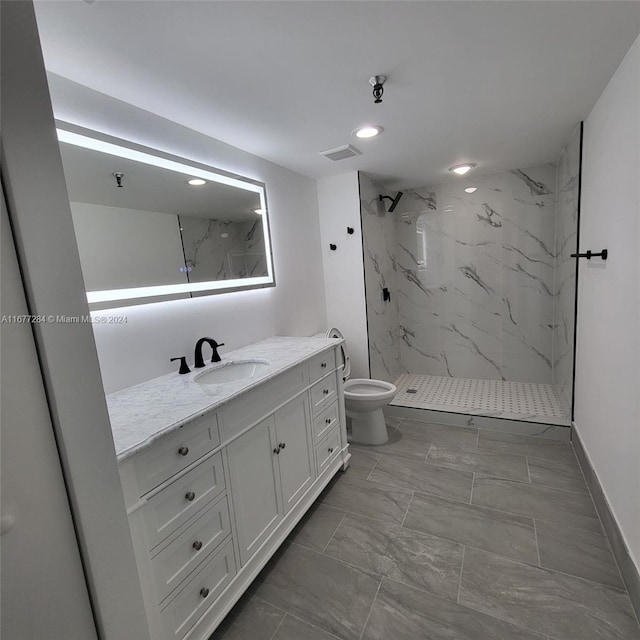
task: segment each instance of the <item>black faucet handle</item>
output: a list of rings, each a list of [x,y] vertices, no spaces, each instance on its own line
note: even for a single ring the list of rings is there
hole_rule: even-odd
[[[172,362],[176,360],[180,360],[180,365],[179,374],[185,374],[190,373],[190,369],[187,364],[186,360],[186,356],[182,356],[180,357],[175,357],[170,359],[171,363]]]

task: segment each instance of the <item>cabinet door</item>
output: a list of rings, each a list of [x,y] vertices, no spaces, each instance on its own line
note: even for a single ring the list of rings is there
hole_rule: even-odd
[[[280,520],[282,511],[278,484],[276,456],[277,444],[275,438],[274,419],[270,417],[227,446],[231,489],[241,561],[243,566],[276,527]]]
[[[305,394],[286,405],[275,414],[276,433],[280,450],[278,458],[284,510],[286,514],[311,484],[315,477],[315,467],[313,463],[313,451],[310,445],[309,434],[309,417],[307,395]]]

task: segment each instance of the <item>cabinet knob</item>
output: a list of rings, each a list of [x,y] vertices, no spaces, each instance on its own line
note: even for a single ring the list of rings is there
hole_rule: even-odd
[[[190,491],[185,494],[185,496],[186,500],[191,501],[193,501],[195,498],[195,493],[192,491]]]
[[[325,422],[327,425],[331,423],[331,419],[330,418],[326,418],[325,421]]]
[[[201,594],[202,598],[206,598],[209,594],[210,592],[208,588],[204,587],[200,590],[200,596]]]
[[[325,368],[327,367],[327,363],[323,362],[322,364],[321,362],[321,368]]]
[[[200,541],[195,541],[192,546],[196,551],[199,551],[202,547],[203,543]]]
[[[280,451],[280,447],[277,447],[273,449],[273,453],[277,455],[279,455]]]
[[[279,443],[278,447],[280,448],[278,449],[285,449],[286,445],[286,443],[282,442],[284,443]]]
[[[334,449],[333,447],[329,447],[328,450],[329,453],[331,453],[335,450]]]
[[[324,395],[328,395],[329,394],[329,390],[328,389],[324,389],[323,392]]]
[[[181,446],[178,450],[179,455],[184,456],[188,455],[189,452],[189,448],[185,446]]]

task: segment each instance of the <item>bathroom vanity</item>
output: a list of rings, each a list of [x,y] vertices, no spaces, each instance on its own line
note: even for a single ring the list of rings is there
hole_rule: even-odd
[[[275,337],[223,355],[223,361],[186,375],[170,374],[107,396],[107,400],[151,638],[155,640],[206,640],[237,601],[339,469],[345,469],[349,461],[342,386],[341,340],[321,338],[293,338]]]

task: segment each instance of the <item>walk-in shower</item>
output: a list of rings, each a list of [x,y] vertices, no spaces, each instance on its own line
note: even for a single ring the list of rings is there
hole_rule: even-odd
[[[581,134],[579,127],[558,158],[533,167],[515,168],[498,174],[469,176],[437,185],[405,189],[401,204],[391,214],[378,200],[382,185],[362,174],[360,184],[371,377],[394,381],[399,391],[393,404],[398,406],[558,425],[570,425],[575,317],[576,260],[569,255],[576,252]]]

